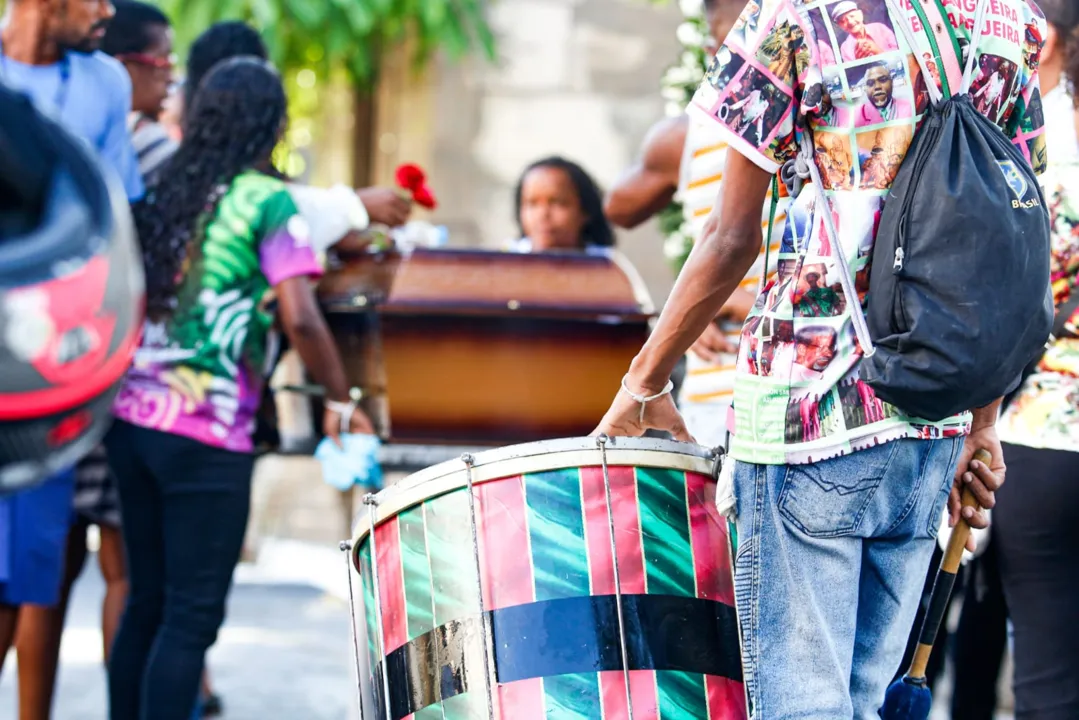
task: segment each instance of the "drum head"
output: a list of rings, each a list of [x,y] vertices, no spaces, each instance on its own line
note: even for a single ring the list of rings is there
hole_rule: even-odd
[[[596,437],[579,437],[520,444],[472,454],[472,483],[478,484],[502,478],[569,468],[601,466],[603,462],[603,452]],[[607,465],[674,469],[710,475],[714,472],[716,451],[694,444],[661,439],[616,437],[607,439],[605,449]],[[441,463],[415,473],[375,495],[375,526],[407,509],[434,497],[466,487],[468,483],[468,465],[463,458]],[[352,542],[354,564],[361,544],[368,535],[372,526],[365,513],[357,523]]]

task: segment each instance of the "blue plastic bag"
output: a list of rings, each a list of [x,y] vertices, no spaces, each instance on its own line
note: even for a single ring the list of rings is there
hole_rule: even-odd
[[[378,462],[379,437],[373,435],[359,434],[347,434],[339,436],[344,448],[339,448],[329,436],[323,439],[316,450],[315,458],[321,462],[324,482],[339,490],[345,491],[357,485],[379,491],[383,486],[382,470]]]

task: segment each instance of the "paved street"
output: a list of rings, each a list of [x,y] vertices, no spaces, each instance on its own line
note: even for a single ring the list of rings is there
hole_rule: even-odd
[[[329,547],[288,540],[267,540],[261,548],[258,566],[242,565],[237,572],[237,583],[231,598],[227,622],[209,658],[215,687],[225,700],[227,720],[354,720],[353,670],[344,562],[340,554]],[[62,670],[54,720],[105,720],[105,691],[100,649],[99,604],[103,588],[95,563],[90,563],[77,588],[62,651]],[[13,656],[0,683],[0,718],[13,717],[15,665]],[[947,677],[935,694],[937,702],[931,720],[948,720],[947,699],[949,684]],[[997,720],[1012,720],[1012,715],[1002,712]]]
[[[209,658],[214,685],[226,703],[226,717],[233,720],[342,720],[355,718],[352,685],[352,660],[347,601],[341,599],[340,586],[331,594],[303,582],[302,577],[290,578],[260,562],[260,568],[242,567],[230,603],[227,622]],[[78,585],[62,649],[62,667],[54,720],[105,720],[105,679],[101,663],[99,605],[104,588],[94,558]],[[14,717],[15,657],[11,657],[0,682],[0,718]],[[338,560],[330,551],[319,553],[307,564],[317,570],[319,559]],[[337,565],[343,583],[344,561]]]

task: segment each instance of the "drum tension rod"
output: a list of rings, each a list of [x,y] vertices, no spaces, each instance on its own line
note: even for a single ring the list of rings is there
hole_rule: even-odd
[[[358,636],[358,631],[356,625],[356,610],[354,597],[351,562],[351,554],[352,546],[349,541],[344,540],[339,543],[339,550],[345,554],[346,564],[346,578],[348,585],[350,616],[350,627],[352,640],[354,648],[355,667],[356,673],[355,680],[356,684],[358,708],[362,719],[363,711],[362,692],[361,688],[362,678],[362,672],[360,664],[360,658]]]
[[[378,655],[382,657],[382,685],[385,720],[393,720],[391,710],[388,677],[388,661],[384,640],[384,623],[378,569],[378,558],[375,533],[375,526],[376,522],[375,509],[379,503],[377,497],[371,493],[367,493],[363,498],[363,503],[368,507],[369,533],[371,548],[371,562],[374,598],[378,625]],[[377,668],[373,669],[377,672]]]
[[[476,572],[477,595],[479,600],[481,636],[483,649],[483,661],[486,696],[489,720],[494,720],[494,712],[492,682],[489,654],[489,634],[487,625],[488,620],[483,595],[481,562],[478,544],[478,532],[475,506],[474,483],[474,473],[475,457],[469,453],[465,453],[460,456],[461,461],[465,464],[470,515],[470,522]]]
[[[610,535],[617,615],[622,662],[627,704],[628,720],[633,720],[633,707],[630,689],[629,666],[619,569],[615,525],[612,506],[609,472],[606,453],[607,444],[611,439],[605,434],[601,434],[596,437],[596,443],[600,453],[606,505]]]

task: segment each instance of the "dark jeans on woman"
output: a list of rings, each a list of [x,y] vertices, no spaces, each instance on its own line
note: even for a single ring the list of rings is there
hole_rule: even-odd
[[[1037,449],[1004,444],[1004,455],[1008,468],[1008,480],[998,492],[994,516],[994,542],[998,544],[1002,582],[1014,630],[1016,720],[1074,720],[1079,717],[1079,452]]]
[[[985,552],[966,567],[966,579],[959,622],[952,641],[953,666],[955,677],[952,700],[952,720],[992,720],[996,717],[998,680],[1003,664],[1007,642],[1007,611],[999,575],[998,544],[995,537],[991,537]]]
[[[110,720],[189,720],[197,699],[205,652],[213,644],[223,620],[233,571],[240,555],[249,511],[253,456],[219,449],[180,436],[116,422],[106,439],[109,461],[116,478],[124,518],[123,537],[129,565],[130,592],[121,625],[113,645],[109,667]]]

